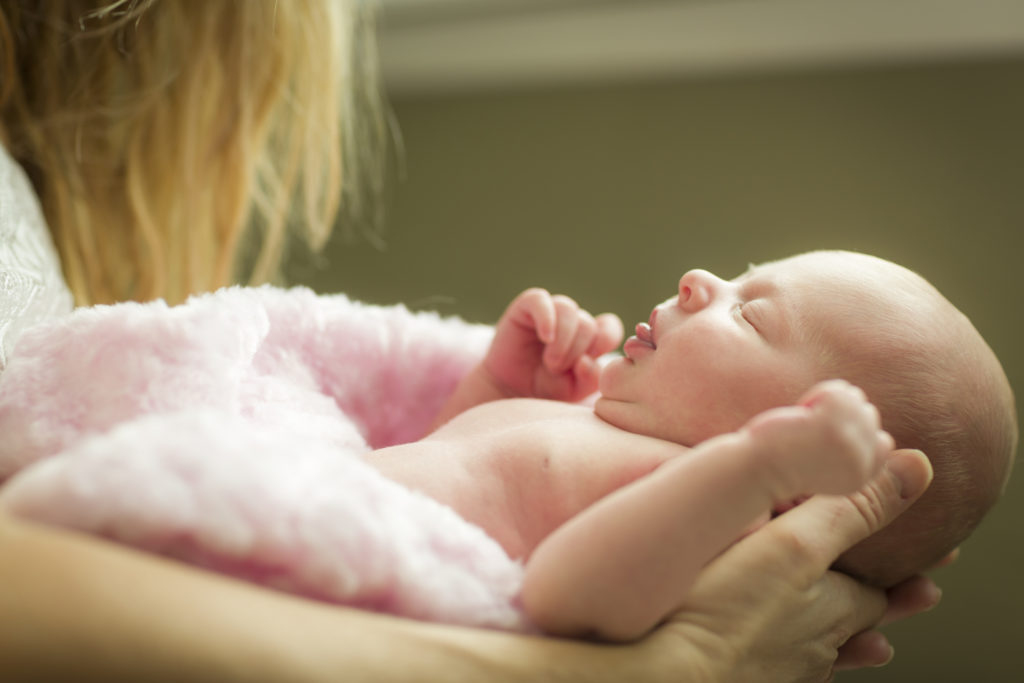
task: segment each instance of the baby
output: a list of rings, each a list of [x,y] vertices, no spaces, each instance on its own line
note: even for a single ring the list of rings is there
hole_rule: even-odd
[[[658,306],[623,346],[624,355],[599,370],[595,358],[618,345],[622,326],[614,316],[590,317],[567,298],[527,289],[500,318],[489,354],[458,388],[439,419],[442,426],[419,442],[378,450],[367,456],[379,471],[446,504],[493,536],[511,556],[524,558],[526,571],[521,598],[528,616],[548,633],[627,640],[641,636],[681,604],[701,568],[740,536],[809,495],[853,493],[877,473],[894,447],[920,449],[930,457],[935,475],[930,489],[906,514],[841,557],[837,568],[886,587],[930,566],[964,540],[1002,493],[1018,437],[1013,397],[999,362],[969,321],[920,276],[884,260],[848,252],[814,252],[755,267],[730,282],[698,269],[682,276],[676,295]],[[593,408],[575,403],[597,389],[601,392]]]

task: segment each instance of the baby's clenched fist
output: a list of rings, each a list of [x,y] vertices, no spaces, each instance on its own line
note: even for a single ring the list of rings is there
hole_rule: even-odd
[[[881,428],[879,412],[860,389],[843,380],[830,380],[815,385],[795,405],[768,410],[751,419],[743,429],[752,441],[760,464],[765,467],[777,501],[787,500],[799,495],[822,494],[846,494],[855,491],[877,474],[894,446],[893,438]]]

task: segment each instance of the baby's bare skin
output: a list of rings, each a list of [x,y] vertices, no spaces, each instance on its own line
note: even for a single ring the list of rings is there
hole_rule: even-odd
[[[687,453],[689,448],[615,428],[596,416],[590,407],[540,399],[510,399],[486,403],[464,412],[421,441],[374,451],[367,456],[368,462],[386,476],[452,507],[460,516],[484,529],[512,557],[526,559],[543,539],[573,516],[608,494],[649,473],[670,458]]]
[[[840,380],[818,384],[797,405],[766,410],[737,432],[720,435],[691,448],[622,430],[603,421],[589,407],[535,399],[512,399],[489,402],[464,412],[422,441],[369,453],[368,461],[388,477],[443,502],[490,534],[510,555],[526,561],[522,600],[528,616],[546,631],[563,635],[595,635],[619,641],[640,637],[680,603],[703,565],[757,523],[765,521],[772,505],[802,492],[842,493],[871,478],[892,446],[891,438],[878,428],[878,416],[861,391]]]
[[[703,271],[689,271],[680,280],[677,295],[658,305],[623,348],[624,355],[599,369],[595,359],[621,338],[621,323],[607,316],[594,318],[567,299],[533,288],[516,298],[496,325],[494,342],[483,361],[460,384],[437,418],[441,428],[420,442],[371,453],[367,459],[386,476],[446,504],[491,535],[509,555],[526,561],[521,598],[526,615],[547,633],[627,641],[641,636],[681,605],[703,566],[783,504],[808,494],[850,494],[877,473],[894,448],[892,438],[880,429],[880,416],[862,391],[843,381],[821,381],[823,356],[807,320],[822,302],[801,298],[804,278],[818,283],[820,267],[814,259],[758,268],[730,283]],[[594,410],[571,403],[600,388]],[[523,395],[556,400],[508,399]]]

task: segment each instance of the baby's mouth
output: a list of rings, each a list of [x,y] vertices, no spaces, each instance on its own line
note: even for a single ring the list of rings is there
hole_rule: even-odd
[[[637,339],[649,345],[653,349],[657,348],[653,338],[653,330],[649,323],[638,323],[635,328],[635,332]]]
[[[649,344],[652,349],[656,349],[658,345],[654,343],[654,322],[657,317],[657,307],[651,311],[646,323],[637,323],[637,338],[645,344]]]
[[[656,349],[657,347],[655,340],[655,328],[658,309],[654,308],[652,310],[647,323],[639,323],[636,328],[636,334],[638,338],[650,344],[652,348]]]
[[[648,352],[652,352],[656,349],[654,325],[657,311],[656,309],[652,312],[648,323],[638,323],[635,328],[635,335],[628,338],[623,346],[623,352],[626,357],[634,361],[638,359],[638,354],[642,355]]]

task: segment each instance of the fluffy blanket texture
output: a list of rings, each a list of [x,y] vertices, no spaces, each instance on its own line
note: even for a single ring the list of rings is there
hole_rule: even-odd
[[[491,538],[444,506],[382,477],[361,459],[362,452],[419,438],[461,377],[479,360],[491,336],[490,328],[397,307],[368,306],[340,296],[318,296],[306,289],[230,288],[171,308],[160,302],[89,308],[32,328],[21,337],[0,380],[0,506],[16,516],[86,532],[299,595],[422,619],[516,630],[530,630],[516,602],[523,571]]]

